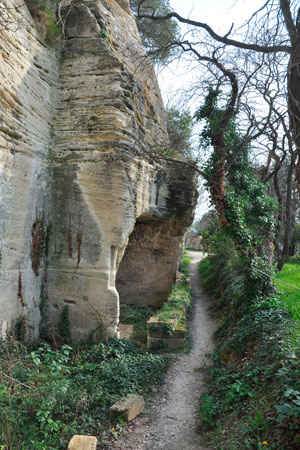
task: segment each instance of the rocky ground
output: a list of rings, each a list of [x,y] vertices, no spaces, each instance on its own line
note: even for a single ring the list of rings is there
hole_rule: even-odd
[[[205,369],[210,361],[204,356],[213,350],[212,336],[214,331],[214,324],[209,311],[209,301],[199,283],[197,269],[198,263],[202,257],[202,252],[189,252],[192,259],[190,266],[191,283],[194,294],[194,309],[190,327],[190,331],[192,339],[192,349],[189,353],[180,355],[169,369],[165,382],[158,390],[152,400],[148,403],[144,413],[129,424],[127,433],[119,438],[114,444],[112,448],[117,450],[207,450],[203,443],[200,435],[196,433],[196,428],[195,412],[198,406],[199,393],[203,384]]]

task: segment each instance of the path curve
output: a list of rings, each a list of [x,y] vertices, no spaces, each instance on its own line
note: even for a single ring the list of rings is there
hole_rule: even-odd
[[[129,436],[120,438],[112,448],[115,450],[209,450],[201,444],[201,438],[195,431],[195,412],[198,405],[199,393],[203,384],[203,368],[209,364],[205,354],[213,352],[213,345],[212,338],[214,330],[214,324],[209,311],[209,300],[199,283],[197,269],[199,261],[203,258],[202,252],[188,252],[192,259],[190,266],[191,285],[193,292],[194,306],[193,315],[190,326],[190,331],[192,338],[192,349],[190,353],[180,355],[178,359],[173,363],[168,371],[165,381],[154,398],[151,406],[129,426]]]

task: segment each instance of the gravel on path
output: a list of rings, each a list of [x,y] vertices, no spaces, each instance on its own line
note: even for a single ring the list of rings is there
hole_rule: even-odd
[[[197,267],[203,256],[201,252],[192,251],[188,253],[192,258],[190,265],[191,286],[193,291],[193,302],[194,306],[192,318],[190,324],[190,331],[192,342],[192,350],[188,353],[180,355],[170,367],[163,385],[159,388],[150,405],[148,405],[144,413],[129,424],[127,435],[121,436],[112,447],[115,450],[209,450],[201,442],[201,436],[195,432],[196,422],[195,414],[198,406],[200,392],[202,387],[205,374],[204,370],[209,364],[209,360],[204,356],[213,351],[213,335],[215,326],[209,310],[210,303],[199,282]]]

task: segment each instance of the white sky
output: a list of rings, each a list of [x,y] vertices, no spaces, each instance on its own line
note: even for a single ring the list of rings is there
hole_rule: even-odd
[[[171,7],[179,14],[184,17],[207,23],[217,32],[221,34],[227,34],[233,22],[237,28],[256,11],[263,5],[264,0],[170,0]],[[165,103],[172,102],[178,92],[188,86],[193,80],[193,73],[184,61],[175,61],[157,76]],[[195,219],[199,219],[208,208],[208,196],[201,194],[199,205],[197,208]],[[183,32],[188,29],[181,25]]]
[[[230,28],[233,22],[238,27],[257,10],[265,2],[262,0],[170,0],[171,7],[181,16],[207,23],[217,32],[225,34]],[[186,65],[175,62],[159,74],[159,81],[165,102],[174,95],[174,93],[192,81],[192,77],[190,72]],[[180,25],[183,31],[186,30],[185,25]]]

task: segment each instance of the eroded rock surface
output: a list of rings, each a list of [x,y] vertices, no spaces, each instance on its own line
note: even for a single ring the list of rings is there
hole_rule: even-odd
[[[55,51],[51,51],[43,44],[38,35],[35,23],[26,7],[14,8],[18,2],[14,0],[2,0],[1,5],[0,44],[0,181],[0,334],[4,335],[15,325],[23,334],[26,329],[36,336],[38,331],[40,318],[39,306],[43,290],[44,271],[45,267],[44,248],[47,221],[46,200],[49,190],[49,151],[51,144],[51,121],[54,109],[58,61]]]
[[[2,334],[19,322],[36,336],[39,328],[50,333],[55,333],[64,313],[69,316],[72,341],[78,341],[90,337],[98,341],[104,333],[112,336],[117,332],[119,309],[119,293],[123,302],[158,304],[165,300],[175,277],[183,236],[192,219],[197,195],[195,170],[191,164],[177,161],[164,161],[151,158],[152,148],[168,144],[163,105],[153,69],[145,59],[135,22],[127,0],[91,1],[65,0],[61,11],[65,24],[65,39],[59,53],[47,48],[39,38],[33,21],[25,7],[7,10],[19,26],[0,31],[2,54],[0,89],[1,112],[0,133],[2,174],[0,229],[1,233],[0,314]],[[15,0],[4,0],[5,5],[13,6]]]
[[[121,418],[127,421],[131,421],[144,410],[145,405],[143,396],[135,394],[128,394],[127,396],[121,399],[110,407],[110,419],[116,419]]]
[[[96,450],[97,444],[97,438],[93,436],[92,436],[75,435],[71,440],[68,446],[68,450]]]

